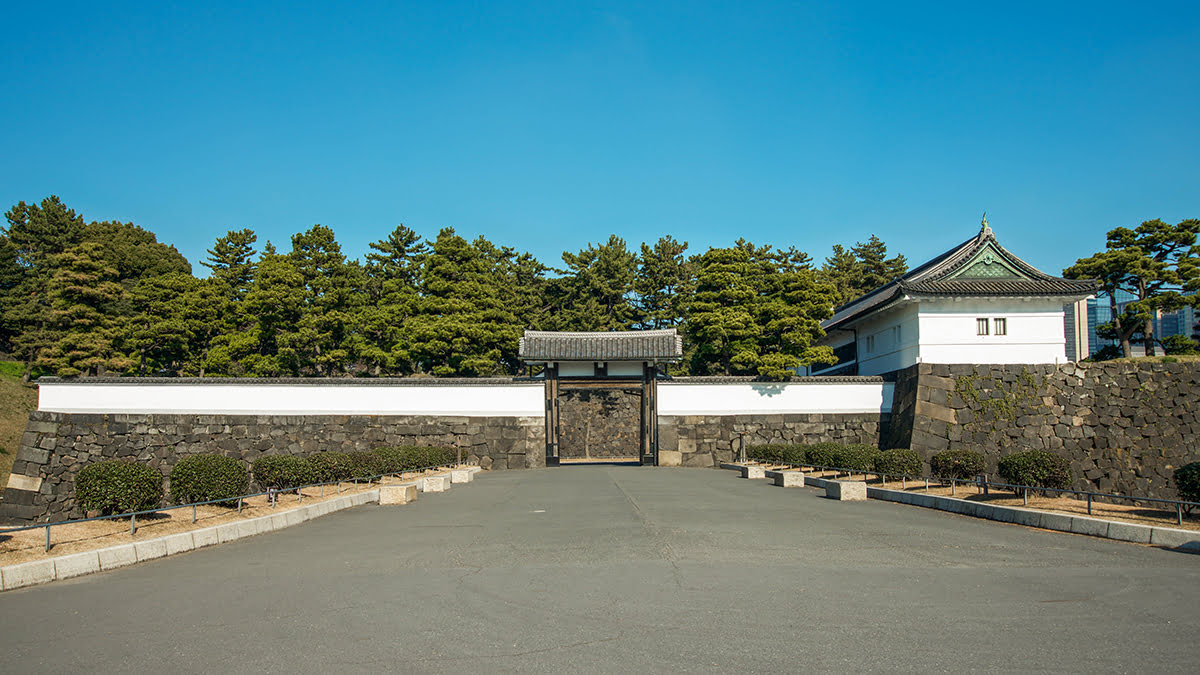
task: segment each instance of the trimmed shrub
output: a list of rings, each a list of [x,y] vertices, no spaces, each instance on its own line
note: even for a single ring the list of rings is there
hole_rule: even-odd
[[[914,450],[903,448],[883,450],[875,458],[874,470],[889,476],[907,476],[916,477],[922,475],[923,463],[919,453]]]
[[[1030,450],[1007,455],[998,461],[998,471],[1003,480],[1010,484],[1037,487],[1065,489],[1071,487],[1072,477],[1068,461],[1059,455],[1043,450]]]
[[[396,446],[376,448],[373,452],[382,459],[381,466],[384,467],[380,473],[405,471],[432,466],[440,466],[454,463],[457,458],[457,448],[421,446]]]
[[[843,447],[841,444],[829,442],[821,442],[807,446],[806,451],[806,462],[813,465],[830,467],[836,466],[837,454]]]
[[[834,467],[864,472],[874,470],[875,459],[881,453],[877,447],[865,444],[846,444],[836,450],[834,454]]]
[[[347,453],[334,451],[316,453],[308,457],[307,461],[312,472],[312,477],[315,482],[328,482],[346,480],[352,478],[351,460]]]
[[[289,455],[273,455],[263,457],[253,463],[253,474],[255,480],[261,488],[268,490],[280,490],[294,488],[314,482],[312,468],[306,460],[297,456]]]
[[[249,474],[240,461],[230,457],[213,454],[202,454],[183,458],[177,463],[170,473],[170,496],[176,504],[234,498],[247,493],[249,484]]]
[[[931,473],[935,477],[947,479],[970,479],[983,472],[986,464],[984,456],[979,452],[968,450],[948,450],[933,455],[930,460]]]
[[[770,464],[802,464],[805,460],[805,446],[789,444],[765,444],[761,445],[748,446],[746,450],[747,459]]]
[[[81,470],[75,480],[75,498],[78,505],[86,511],[99,511],[104,515],[108,515],[153,509],[159,506],[163,496],[163,477],[158,471],[146,465],[127,460],[109,460],[90,464]]]
[[[1174,481],[1178,491],[1180,500],[1185,501],[1200,502],[1200,462],[1193,462],[1175,470],[1173,474]],[[1194,507],[1184,507],[1190,512]]]
[[[348,459],[349,479],[367,479],[387,472],[384,459],[379,454],[365,451],[353,451],[346,454]]]

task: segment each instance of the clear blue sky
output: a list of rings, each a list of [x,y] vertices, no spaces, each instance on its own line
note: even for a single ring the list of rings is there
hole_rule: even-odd
[[[195,267],[218,235],[247,226],[286,251],[289,235],[319,223],[332,227],[351,258],[402,222],[430,238],[443,226],[532,252],[546,264],[560,264],[559,254],[617,234],[633,244],[670,234],[699,250],[745,237],[757,243],[798,246],[821,261],[834,243],[852,243],[876,234],[916,264],[976,233],[983,210],[1005,246],[1051,273],[1103,247],[1104,231],[1158,217],[1171,222],[1200,215],[1200,2],[1104,3],[582,3],[355,3],[259,2],[249,9],[230,3],[6,3],[0,14],[6,29],[0,48],[1,207],[57,194],[89,220],[131,220],[178,247]]]

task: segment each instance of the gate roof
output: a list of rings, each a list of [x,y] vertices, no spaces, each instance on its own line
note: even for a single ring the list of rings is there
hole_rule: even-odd
[[[527,362],[590,361],[675,361],[682,357],[682,340],[674,328],[658,330],[607,332],[568,332],[526,331],[519,344],[519,354],[521,359]]]

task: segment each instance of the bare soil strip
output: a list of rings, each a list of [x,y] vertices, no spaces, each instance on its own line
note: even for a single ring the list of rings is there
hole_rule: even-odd
[[[1047,496],[1031,491],[1026,505],[1021,495],[991,489],[989,494],[983,494],[982,490],[973,484],[960,483],[955,489],[931,483],[927,490],[923,481],[889,481],[882,485],[876,476],[857,474],[847,477],[843,472],[839,479],[866,481],[869,487],[923,493],[997,505],[1027,508],[1036,510],[1162,527],[1200,531],[1200,521],[1195,513],[1190,516],[1185,513],[1182,525],[1178,523],[1175,509],[1151,503],[1141,505],[1130,502],[1115,504],[1093,500],[1091,514],[1089,514],[1086,500],[1063,496]],[[834,472],[804,472],[808,475],[829,479],[834,478]],[[785,467],[770,467],[778,470]]]
[[[45,552],[45,529],[41,528],[0,535],[0,566],[22,563],[130,543],[267,515],[272,515],[346,495],[377,489],[379,484],[344,482],[340,486],[330,485],[319,488],[308,488],[303,491],[303,499],[294,491],[278,494],[274,507],[266,496],[244,499],[240,516],[235,506],[196,506],[196,523],[192,522],[193,508],[181,508],[138,517],[136,534],[130,535],[130,519],[113,519],[55,526],[51,528],[51,551]],[[422,476],[445,472],[427,471],[407,473],[397,478],[386,479],[385,483],[410,481]]]

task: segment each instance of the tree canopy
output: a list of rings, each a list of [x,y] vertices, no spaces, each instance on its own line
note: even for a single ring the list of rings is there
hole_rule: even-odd
[[[1188,219],[1174,225],[1156,219],[1144,222],[1134,229],[1121,227],[1108,231],[1106,250],[1082,259],[1063,271],[1064,277],[1097,279],[1110,300],[1113,319],[1111,329],[1125,357],[1132,356],[1131,339],[1139,332],[1144,342],[1146,355],[1155,355],[1154,315],[1159,311],[1175,310],[1188,305],[1195,306],[1200,298],[1196,293],[1200,288],[1200,248],[1197,244],[1197,236],[1200,231],[1200,220]],[[1118,311],[1118,294],[1127,293],[1134,298]]]
[[[209,271],[206,278],[193,277],[191,265],[179,252],[136,224],[116,221],[88,222],[53,195],[37,203],[20,202],[6,214],[7,226],[0,229],[0,350],[24,361],[30,374],[276,377],[281,376],[481,376],[517,373],[521,366],[516,348],[523,330],[602,331],[678,327],[685,338],[685,359],[676,372],[703,374],[746,374],[782,380],[802,365],[830,358],[828,350],[812,347],[821,336],[820,323],[839,299],[904,271],[903,256],[887,258],[884,243],[874,237],[847,250],[839,245],[820,271],[804,251],[736,241],[732,246],[691,253],[687,244],[667,235],[632,247],[615,234],[575,252],[563,252],[561,269],[548,268],[530,254],[479,237],[471,242],[446,227],[430,241],[401,224],[373,243],[361,261],[347,258],[332,228],[317,224],[292,236],[286,253],[247,228],[231,229],[216,239],[200,264]]]

